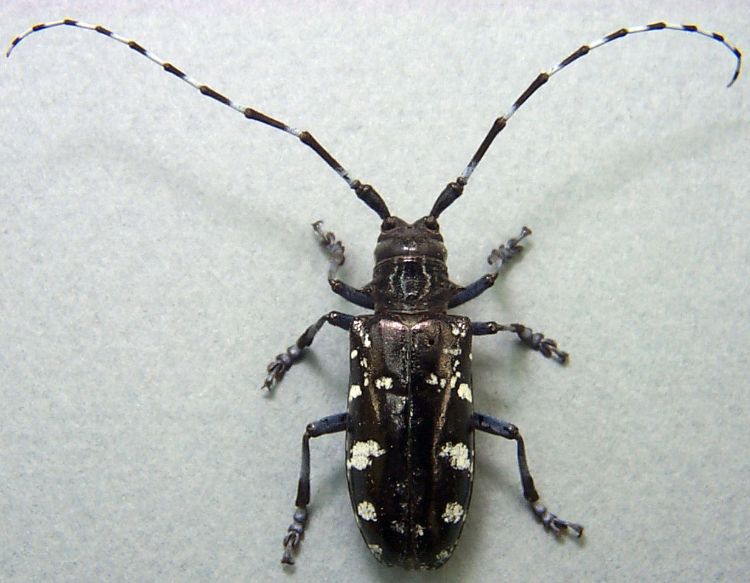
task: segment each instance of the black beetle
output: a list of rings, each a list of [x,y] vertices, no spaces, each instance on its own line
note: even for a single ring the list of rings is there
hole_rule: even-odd
[[[531,233],[528,227],[489,254],[490,272],[464,288],[448,278],[445,249],[437,219],[461,194],[475,168],[512,115],[550,77],[594,49],[630,34],[665,29],[699,34],[724,44],[738,60],[730,85],[739,77],[741,52],[717,33],[706,32],[693,25],[675,25],[662,22],[618,30],[576,50],[547,72],[541,72],[504,115],[497,118],[462,174],[442,191],[428,215],[411,224],[392,215],[374,188],[353,178],[307,131],[300,131],[251,108],[240,106],[137,44],[103,27],[69,19],[36,25],[13,40],[7,54],[30,33],[61,25],[91,30],[124,44],[206,95],[252,119],[294,135],[317,153],[382,220],[372,281],[358,290],[335,277],[344,260],[344,246],[317,221],[313,226],[330,260],[329,281],[333,291],[356,305],[375,311],[372,315],[353,316],[332,311],[318,320],[291,346],[270,363],[263,387],[271,389],[307,349],[325,322],[350,331],[349,411],[308,424],[302,443],[302,462],[294,518],[284,539],[283,563],[293,563],[292,554],[303,536],[310,496],[309,438],[346,430],[346,466],[351,502],[363,537],[378,561],[407,568],[437,568],[451,557],[464,523],[471,496],[474,461],[474,431],[479,430],[515,441],[524,496],[543,525],[555,533],[571,532],[580,538],[584,527],[558,518],[540,502],[526,463],[523,438],[513,424],[474,412],[471,366],[472,336],[514,332],[525,345],[563,364],[568,357],[554,342],[522,325],[471,321],[466,317],[448,314],[448,310],[475,298],[493,285],[503,264],[521,250],[520,242]]]

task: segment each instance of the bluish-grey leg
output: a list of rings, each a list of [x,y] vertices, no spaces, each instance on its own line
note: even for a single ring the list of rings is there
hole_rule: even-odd
[[[308,424],[302,440],[302,452],[301,467],[294,512],[292,522],[283,541],[284,551],[281,562],[287,564],[295,564],[291,553],[299,545],[304,533],[304,529],[308,515],[307,507],[310,501],[310,453],[309,442],[310,438],[343,431],[346,429],[348,413],[342,413],[330,416]]]
[[[493,250],[487,258],[488,263],[492,266],[492,270],[468,286],[459,290],[449,301],[449,308],[455,307],[471,300],[477,297],[494,285],[500,271],[507,261],[521,252],[523,247],[518,243],[531,234],[531,230],[524,226],[521,231],[518,237],[511,238],[504,244]]]
[[[312,225],[329,260],[328,281],[333,292],[339,295],[348,301],[366,309],[370,309],[374,308],[374,303],[370,295],[366,290],[355,288],[349,285],[337,278],[338,269],[345,263],[345,249],[342,243],[338,240],[332,232],[323,230],[322,226],[323,222],[319,220]]]
[[[524,497],[529,503],[534,513],[546,528],[557,534],[561,534],[569,530],[578,538],[582,537],[584,526],[561,519],[548,510],[546,506],[539,501],[540,497],[536,489],[527,464],[524,442],[517,427],[511,423],[479,413],[474,413],[472,417],[472,425],[474,429],[516,441],[517,445],[517,456]]]
[[[318,319],[313,325],[309,326],[293,345],[289,346],[284,353],[279,354],[275,358],[267,367],[267,377],[261,387],[269,390],[282,379],[285,373],[299,360],[302,355],[304,350],[310,346],[318,332],[325,323],[328,323],[345,330],[349,330],[354,317],[350,315],[332,311]]]
[[[561,364],[565,364],[569,357],[568,353],[559,349],[555,340],[547,338],[542,334],[533,332],[530,328],[517,323],[505,325],[490,321],[487,322],[472,322],[472,333],[477,336],[494,334],[504,331],[515,333],[522,342],[531,349],[538,351],[544,356],[548,358],[553,358]]]

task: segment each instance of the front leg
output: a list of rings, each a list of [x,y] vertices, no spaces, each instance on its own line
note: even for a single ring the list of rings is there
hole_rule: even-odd
[[[449,302],[449,309],[467,302],[477,297],[494,285],[500,270],[505,264],[509,260],[521,252],[523,247],[518,243],[531,234],[531,230],[524,226],[521,231],[518,237],[509,239],[506,243],[493,250],[488,257],[487,260],[492,267],[491,271],[478,279],[467,287],[461,289],[453,296]]]
[[[337,278],[338,271],[345,261],[345,249],[341,241],[337,240],[333,232],[323,230],[322,226],[323,222],[319,220],[312,224],[313,228],[319,239],[320,244],[323,248],[329,260],[328,280],[333,292],[341,296],[348,301],[366,309],[374,309],[374,303],[368,291],[361,289],[355,288],[349,285]]]
[[[582,536],[584,528],[578,524],[561,519],[549,511],[545,505],[539,502],[540,497],[534,485],[534,481],[530,473],[527,462],[524,441],[517,427],[511,423],[479,413],[473,413],[471,423],[473,429],[500,436],[517,442],[517,456],[524,497],[529,503],[533,512],[546,528],[556,534],[560,534],[569,530],[578,538]]]
[[[490,321],[488,322],[472,322],[472,333],[477,336],[495,334],[502,331],[512,332],[516,334],[521,341],[527,346],[532,349],[538,351],[544,356],[548,358],[553,358],[561,364],[565,364],[569,357],[568,353],[559,349],[555,340],[547,338],[542,334],[533,332],[531,329],[517,323],[506,325]]]
[[[354,316],[333,311],[318,319],[313,325],[309,326],[293,345],[289,346],[284,353],[279,354],[267,367],[267,376],[261,388],[269,390],[282,379],[285,373],[299,360],[302,355],[304,350],[310,346],[323,324],[328,323],[348,331],[350,329]]]

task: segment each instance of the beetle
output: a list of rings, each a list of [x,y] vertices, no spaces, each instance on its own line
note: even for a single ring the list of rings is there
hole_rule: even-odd
[[[337,278],[345,259],[344,245],[318,221],[312,227],[329,260],[328,278],[332,291],[350,302],[373,313],[356,316],[332,311],[318,319],[289,347],[269,364],[263,387],[270,391],[302,356],[326,323],[350,332],[348,410],[308,424],[302,439],[302,460],[293,520],[283,540],[283,563],[292,564],[307,523],[310,498],[310,438],[340,432],[346,432],[346,472],[352,508],[364,540],[375,558],[388,565],[425,569],[440,567],[452,556],[468,512],[473,482],[475,431],[481,431],[515,441],[523,494],[540,523],[553,533],[583,536],[583,525],[559,518],[542,503],[527,465],[524,441],[516,425],[473,410],[472,337],[509,332],[530,348],[564,365],[568,357],[555,341],[523,325],[473,321],[447,312],[473,299],[492,287],[505,264],[523,250],[520,242],[532,233],[527,227],[491,252],[488,258],[491,270],[466,287],[453,283],[447,272],[447,252],[437,219],[460,196],[479,162],[513,115],[549,78],[596,48],[632,34],[666,29],[702,35],[722,44],[738,59],[729,87],[739,77],[742,53],[719,33],[705,31],[693,25],[660,22],[617,30],[572,52],[550,70],[540,73],[505,113],[496,119],[463,172],[443,189],[427,215],[411,223],[391,214],[382,198],[373,187],[354,178],[308,131],[301,131],[252,108],[239,105],[212,88],[197,81],[137,43],[100,26],[66,19],[35,25],[12,41],[6,56],[29,34],[63,25],[93,31],[125,45],[210,98],[254,120],[297,137],[339,175],[355,193],[381,220],[381,230],[375,249],[372,281],[358,289]]]

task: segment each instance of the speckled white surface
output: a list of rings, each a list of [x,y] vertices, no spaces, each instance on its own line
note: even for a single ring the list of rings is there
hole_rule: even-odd
[[[475,341],[474,406],[521,426],[537,484],[550,508],[587,526],[586,543],[556,542],[537,525],[520,496],[512,444],[478,436],[474,501],[455,557],[435,574],[405,574],[378,566],[357,532],[345,486],[343,436],[323,437],[313,443],[313,503],[308,532],[293,572],[280,569],[281,540],[291,519],[302,432],[307,422],[343,410],[347,401],[348,342],[340,330],[323,330],[310,357],[292,371],[271,399],[258,392],[266,363],[325,311],[351,309],[327,290],[325,259],[316,247],[309,224],[320,217],[347,244],[346,278],[360,285],[368,280],[378,221],[315,156],[291,137],[256,124],[204,98],[123,47],[85,31],[56,29],[29,39],[0,68],[0,217],[0,525],[0,580],[12,581],[351,581],[498,581],[738,581],[750,569],[747,352],[750,342],[748,273],[750,78],[726,90],[734,59],[717,43],[679,33],[651,33],[619,41],[586,57],[553,79],[520,110],[479,166],[466,193],[441,220],[455,280],[466,283],[483,272],[488,251],[527,224],[535,231],[526,253],[494,289],[465,309],[475,319],[522,322],[555,338],[573,357],[563,369],[501,337]],[[569,3],[563,8],[519,8],[506,3],[397,4],[386,13],[373,4],[222,2],[109,3],[40,1],[0,7],[0,37],[7,41],[33,23],[69,16],[102,24],[130,37],[229,96],[312,132],[351,172],[377,187],[395,213],[411,220],[425,213],[443,186],[461,171],[491,123],[539,72],[584,43],[620,27],[660,20],[698,22],[750,50],[750,12],[744,2]]]

